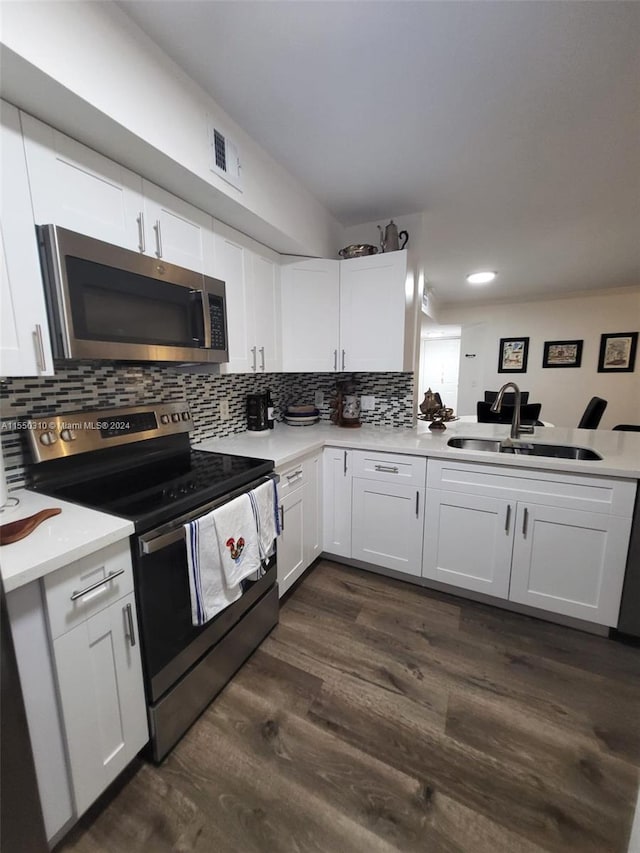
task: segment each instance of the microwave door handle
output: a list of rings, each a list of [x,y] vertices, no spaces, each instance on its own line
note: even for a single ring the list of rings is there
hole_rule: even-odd
[[[204,289],[191,291],[193,299],[192,308],[193,316],[192,316],[194,335],[194,341],[198,342],[200,346],[207,349],[211,349],[211,330],[208,293]]]

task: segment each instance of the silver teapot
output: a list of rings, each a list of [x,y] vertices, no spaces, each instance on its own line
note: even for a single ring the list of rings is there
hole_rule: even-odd
[[[406,230],[398,232],[398,228],[392,219],[383,231],[380,225],[377,226],[380,232],[380,244],[382,253],[396,251],[400,249],[404,249],[408,242],[409,235]],[[400,247],[400,238],[404,238],[404,241]]]

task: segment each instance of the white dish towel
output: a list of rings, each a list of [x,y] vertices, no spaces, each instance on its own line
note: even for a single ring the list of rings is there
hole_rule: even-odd
[[[257,525],[260,557],[264,562],[273,554],[275,538],[280,534],[280,520],[278,508],[278,494],[275,480],[271,479],[248,493]]]
[[[204,516],[184,525],[186,545],[192,616],[192,625],[203,625],[242,595],[240,581],[260,569],[260,564],[257,529],[251,502],[246,494],[221,506]]]

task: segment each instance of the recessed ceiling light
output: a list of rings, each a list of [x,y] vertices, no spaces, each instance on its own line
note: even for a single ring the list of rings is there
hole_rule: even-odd
[[[492,271],[480,271],[467,276],[466,279],[470,284],[486,284],[492,282],[496,277],[497,273]]]

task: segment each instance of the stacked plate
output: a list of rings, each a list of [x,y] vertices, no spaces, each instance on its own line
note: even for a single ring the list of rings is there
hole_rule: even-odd
[[[284,420],[287,424],[297,426],[305,426],[317,423],[320,419],[318,410],[314,405],[290,405],[284,413]]]

